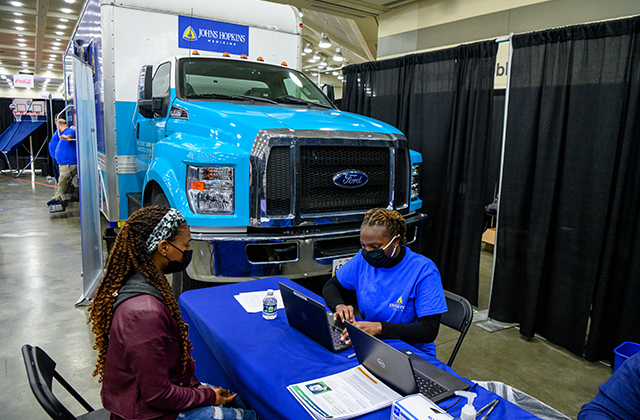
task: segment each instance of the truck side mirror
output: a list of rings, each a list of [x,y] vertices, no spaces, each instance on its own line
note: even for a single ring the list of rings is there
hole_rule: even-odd
[[[162,97],[155,97],[151,99],[152,103],[152,109],[153,113],[157,114],[161,114],[163,113],[164,105],[164,98]]]
[[[152,65],[143,65],[140,71],[137,91],[138,95],[137,96],[138,111],[144,118],[153,118],[152,99],[151,101],[152,93]]]
[[[322,87],[322,91],[332,103],[335,102],[335,97],[334,88],[332,85],[328,84],[324,84]]]

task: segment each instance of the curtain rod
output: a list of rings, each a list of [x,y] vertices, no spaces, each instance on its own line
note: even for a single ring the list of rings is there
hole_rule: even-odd
[[[509,37],[508,36],[506,37],[500,38],[496,38],[495,41],[496,43],[500,43],[507,42],[509,41]]]

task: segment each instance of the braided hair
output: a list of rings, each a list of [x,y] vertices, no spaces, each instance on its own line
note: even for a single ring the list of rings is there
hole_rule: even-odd
[[[380,226],[384,227],[392,238],[399,235],[402,244],[406,242],[406,223],[403,217],[398,211],[381,208],[373,208],[366,212],[361,226]]]
[[[113,305],[119,291],[126,281],[138,270],[145,278],[147,282],[160,291],[164,299],[165,304],[178,325],[182,342],[182,351],[181,358],[184,371],[191,360],[190,352],[192,346],[188,336],[188,328],[181,316],[177,301],[167,280],[158,270],[153,261],[153,253],[148,252],[146,243],[154,228],[162,219],[169,209],[158,206],[150,206],[141,209],[133,213],[123,227],[117,237],[106,266],[106,270],[89,308],[90,314],[89,320],[92,324],[92,330],[95,335],[95,344],[93,348],[98,351],[98,359],[93,376],[99,376],[99,382],[102,381],[111,325],[113,314]]]

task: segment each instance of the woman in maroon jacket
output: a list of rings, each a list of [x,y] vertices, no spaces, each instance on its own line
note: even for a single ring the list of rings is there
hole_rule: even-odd
[[[192,348],[188,335],[188,328],[181,316],[178,304],[164,275],[184,270],[190,262],[192,252],[189,248],[190,230],[183,217],[177,210],[155,206],[143,208],[132,214],[118,236],[108,261],[105,273],[90,307],[90,320],[96,339],[94,348],[99,351],[95,374],[102,383],[102,404],[111,414],[111,420],[148,419],[175,420],[179,415],[181,419],[255,419],[256,415],[234,394],[221,388],[202,385],[194,376],[194,362],[189,352]]]

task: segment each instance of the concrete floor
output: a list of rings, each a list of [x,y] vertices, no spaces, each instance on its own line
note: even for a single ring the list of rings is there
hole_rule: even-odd
[[[0,386],[0,420],[22,419],[39,420],[49,418],[36,401],[29,388],[20,349],[26,343],[42,347],[58,364],[58,371],[95,407],[100,407],[100,386],[92,375],[96,358],[86,308],[75,308],[74,304],[82,294],[80,235],[78,203],[72,203],[65,213],[49,214],[45,204],[55,191],[42,176],[36,176],[34,185],[27,176],[17,180],[0,175],[0,355],[2,363]],[[489,333],[473,324],[452,367],[463,376],[471,379],[501,381],[533,396],[575,419],[581,405],[593,398],[599,385],[611,376],[611,368],[602,364],[587,362],[539,338],[524,340],[515,328]],[[482,251],[479,310],[487,309],[488,301],[492,254]],[[436,342],[440,359],[446,362],[458,335],[443,326]],[[66,405],[72,398],[61,398]],[[73,411],[78,405],[68,405]]]

